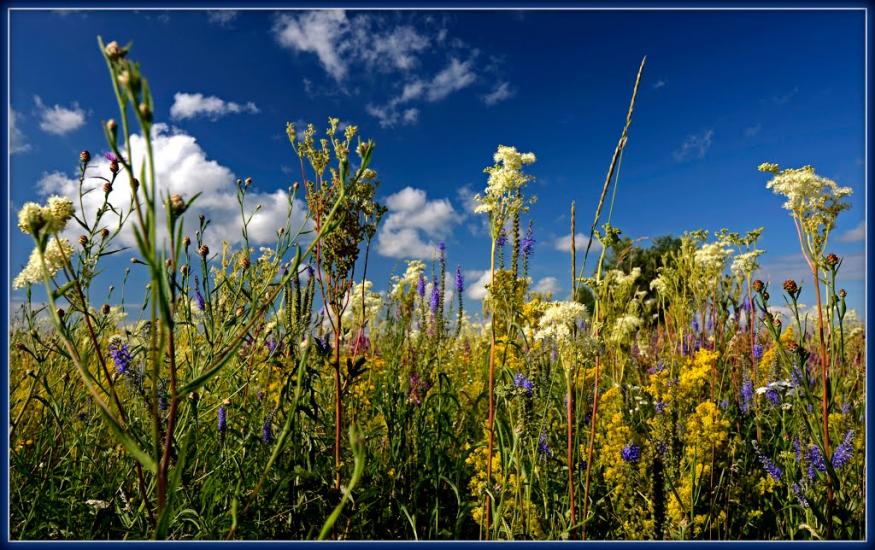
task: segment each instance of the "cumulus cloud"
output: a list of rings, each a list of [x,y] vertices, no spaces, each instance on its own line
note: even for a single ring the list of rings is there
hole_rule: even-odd
[[[344,41],[349,32],[349,22],[343,10],[321,10],[306,12],[296,16],[285,14],[279,15],[273,25],[274,37],[281,46],[295,51],[315,54],[326,71],[336,80],[340,81],[347,75],[348,69],[347,63],[342,57],[342,50],[346,49]]]
[[[40,120],[40,128],[45,132],[57,135],[64,135],[74,131],[82,127],[85,122],[85,113],[75,101],[69,109],[57,104],[51,107],[44,104],[42,100],[39,96],[35,96],[34,99]]]
[[[515,95],[515,91],[511,89],[509,82],[501,82],[489,93],[481,97],[483,101],[486,105],[493,105],[510,98]]]
[[[450,234],[454,225],[461,219],[448,199],[428,199],[425,191],[408,186],[400,191],[387,197],[385,202],[388,209],[387,216],[377,234],[377,252],[383,256],[395,258],[429,258],[434,255],[439,240]]]
[[[856,242],[865,240],[866,230],[866,224],[864,219],[857,226],[842,233],[838,236],[838,240],[842,242]]]
[[[17,127],[16,123],[18,115],[11,107],[9,110],[8,130],[9,148],[9,152],[12,154],[23,153],[29,151],[31,147],[21,129]]]
[[[570,252],[571,248],[571,236],[570,233],[554,240],[554,249],[558,251]],[[581,252],[586,250],[587,243],[589,242],[589,236],[582,233],[576,233],[574,242],[576,251]],[[590,251],[597,251],[601,250],[601,243],[594,239],[591,244]]]
[[[536,291],[545,294],[552,294],[554,295],[558,293],[560,289],[560,287],[557,277],[548,276],[540,279],[533,289]]]
[[[714,133],[714,129],[710,129],[700,134],[689,135],[679,148],[675,150],[673,154],[674,158],[677,162],[682,162],[694,158],[703,158],[712,145]]]
[[[466,281],[471,281],[465,291],[465,295],[469,298],[475,300],[481,300],[485,298],[488,292],[486,287],[490,282],[490,274],[488,270],[468,270],[463,273]]]
[[[200,93],[185,93],[179,92],[174,95],[174,102],[171,107],[170,114],[172,118],[178,120],[194,118],[200,116],[214,120],[230,114],[250,113],[255,114],[260,111],[252,101],[242,104],[223,100],[215,96],[205,96]]]
[[[203,214],[211,221],[204,239],[214,252],[222,240],[235,244],[241,241],[242,220],[236,197],[236,176],[230,169],[209,158],[195,138],[180,131],[173,131],[164,124],[156,124],[153,128],[153,146],[158,194],[177,193],[188,199],[198,192],[202,192],[185,215],[186,234],[194,234],[198,215]],[[292,229],[296,229],[305,221],[304,204],[297,199],[290,206],[290,195],[285,189],[271,192],[248,192],[246,200],[246,215],[254,213],[247,231],[252,245],[274,242],[277,229],[285,225],[291,207]],[[108,161],[100,157],[90,163],[85,182],[85,189],[96,189],[84,196],[85,218],[92,220],[98,207],[102,204],[104,194],[100,191],[103,181],[96,178],[109,175]],[[60,172],[45,173],[38,183],[38,191],[43,195],[59,194],[74,199],[78,215],[82,215],[77,197],[79,184],[77,179]],[[109,197],[110,203],[128,213],[131,206],[129,182],[123,169],[118,176]],[[144,158],[145,143],[141,135],[134,134],[131,139],[133,164],[138,167]],[[129,222],[119,235],[122,244],[132,246],[136,243]],[[167,236],[164,221],[158,221],[158,242],[166,242]],[[111,228],[117,226],[118,218],[110,215],[101,220]],[[74,229],[70,236],[75,239],[78,235]]]

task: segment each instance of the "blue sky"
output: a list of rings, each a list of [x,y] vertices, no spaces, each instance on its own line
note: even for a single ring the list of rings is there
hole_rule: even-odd
[[[495,148],[501,143],[537,154],[530,191],[539,197],[531,211],[537,243],[531,270],[534,284],[568,296],[568,256],[556,242],[569,234],[569,201],[576,200],[579,232],[587,232],[611,156],[623,124],[635,74],[643,54],[648,58],[623,164],[613,223],[634,239],[697,229],[746,231],[763,225],[763,278],[807,280],[791,220],[756,167],[767,160],[790,168],[811,163],[818,172],[854,189],[851,209],[841,215],[831,249],[846,258],[844,283],[852,306],[862,310],[864,236],[864,15],[862,11],[554,12],[510,11],[351,11],[341,12],[209,11],[13,12],[11,17],[12,215],[22,203],[69,187],[82,148],[97,154],[107,149],[99,123],[118,114],[95,37],[134,43],[131,57],[140,61],[155,94],[156,120],[167,125],[162,135],[173,189],[192,194],[206,187],[214,201],[202,207],[215,220],[216,238],[235,238],[233,212],[221,206],[238,177],[253,177],[255,199],[266,204],[260,235],[269,240],[271,214],[286,212],[280,191],[300,177],[284,131],[285,121],[313,121],[321,129],[330,115],[358,125],[361,134],[377,141],[374,165],[382,182],[378,196],[395,207],[373,246],[368,276],[382,289],[407,256],[431,256],[435,243],[446,239],[449,267],[463,266],[470,288],[488,266],[489,245],[481,217],[470,212],[470,194],[482,190]],[[28,237],[12,231],[11,277],[18,273],[31,249]],[[130,255],[108,262],[100,285],[118,284]],[[476,309],[476,291],[468,296],[469,308]]]

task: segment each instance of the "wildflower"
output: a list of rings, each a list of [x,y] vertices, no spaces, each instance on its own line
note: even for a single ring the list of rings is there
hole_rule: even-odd
[[[761,255],[764,251],[762,250],[752,250],[752,251],[740,254],[734,259],[731,265],[730,270],[732,274],[738,277],[743,277],[749,275],[758,268],[757,257]]]
[[[835,181],[816,174],[813,167],[807,166],[797,169],[785,169],[778,172],[776,165],[769,165],[770,171],[775,175],[765,186],[773,192],[788,198],[782,207],[791,212],[809,233],[829,232],[833,227],[837,214],[851,206],[845,199],[854,192],[848,187],[839,187]]]
[[[218,409],[218,431],[220,436],[224,436],[225,432],[227,428],[227,423],[226,410],[224,405],[220,405]]]
[[[440,292],[438,284],[436,278],[432,285],[432,290],[430,298],[430,309],[432,314],[436,314],[440,304]]]
[[[732,253],[732,250],[724,247],[721,243],[713,243],[709,244],[705,244],[694,253],[695,260],[707,273],[719,273],[723,271],[725,258]]]
[[[272,439],[272,428],[273,412],[268,414],[268,415],[263,426],[262,431],[262,442],[266,445],[271,443]]]
[[[257,393],[256,398],[257,396],[258,401],[263,401],[265,396],[265,392],[263,390],[259,390]]]
[[[730,406],[729,405],[728,400],[724,399],[721,403],[721,408],[725,410],[726,409]]]
[[[124,48],[120,47],[116,41],[113,41],[106,45],[104,51],[106,55],[111,61],[115,61],[125,56],[127,52]]]
[[[45,220],[43,210],[39,204],[32,202],[27,202],[21,209],[18,214],[18,226],[21,231],[26,234],[36,234],[45,224]]]
[[[43,256],[48,273],[45,274],[50,278],[53,277],[66,263],[73,253],[73,247],[67,239],[53,240],[49,241]],[[22,288],[29,284],[36,284],[42,282],[43,278],[43,266],[38,249],[34,248],[30,256],[26,266],[13,281],[13,288]]]
[[[841,444],[836,447],[831,460],[832,465],[835,469],[839,469],[848,463],[853,458],[853,449],[854,431],[850,429],[846,434]]]
[[[666,403],[662,400],[660,400],[656,402],[654,407],[657,414],[660,414],[664,412],[666,408]]]
[[[533,236],[533,230],[530,225],[525,235],[520,241],[520,245],[521,251],[524,257],[528,258],[532,255],[534,250],[534,246],[536,241]]]
[[[824,472],[826,471],[826,465],[820,448],[816,445],[810,445],[806,457],[808,464],[808,479],[811,480],[815,477],[815,471]]]
[[[265,339],[265,344],[268,350],[268,354],[273,354],[277,347],[277,343],[275,339],[272,337]]]
[[[426,283],[423,275],[420,272],[419,277],[417,284],[417,293],[422,299],[425,295],[426,287]]]
[[[554,302],[544,313],[540,321],[538,330],[535,336],[536,339],[541,340],[548,338],[552,338],[560,342],[568,340],[572,334],[572,329],[575,325],[577,320],[586,316],[587,312],[586,307],[582,304],[575,302],[565,301],[567,302]]]
[[[795,452],[796,461],[801,463],[801,449],[799,437],[798,436],[793,439],[793,440],[792,444]]]
[[[503,227],[500,231],[498,236],[496,240],[496,246],[498,247],[504,247],[507,241],[507,235],[506,231]]]
[[[66,197],[52,196],[48,200],[47,205],[43,210],[43,216],[45,220],[45,229],[51,233],[56,233],[61,231],[65,228],[67,223],[72,217],[74,213],[74,209],[72,201]]]
[[[780,395],[775,387],[770,387],[765,391],[766,398],[770,401],[773,406],[777,406],[780,402]]]
[[[197,276],[195,276],[195,288],[194,286],[196,304],[199,310],[204,311],[205,309],[205,300],[199,289],[199,281]]]
[[[462,293],[464,289],[464,280],[460,265],[457,267],[455,278],[455,289],[458,294]]]
[[[804,508],[808,508],[809,504],[807,500],[803,494],[799,485],[795,481],[791,486],[791,487],[796,497],[800,504]]]
[[[515,375],[513,383],[515,387],[523,389],[526,393],[526,397],[532,398],[533,394],[534,383],[524,375],[520,371]]]
[[[533,178],[522,172],[522,166],[534,163],[536,159],[534,153],[520,153],[513,147],[499,145],[494,157],[495,165],[484,170],[489,176],[485,196],[476,195],[474,199],[481,203],[476,207],[475,212],[480,213],[489,213],[497,206],[500,199],[504,196],[516,192]]]
[[[752,286],[754,291],[759,292],[761,292],[765,287],[764,283],[760,280],[758,279],[753,282]]]
[[[775,482],[781,481],[782,476],[782,472],[768,457],[761,453],[759,446],[753,440],[753,445],[758,458],[763,468]]]
[[[209,250],[208,246],[204,245],[201,245],[198,249],[198,253],[202,258],[206,258],[209,254]]]
[[[827,265],[833,267],[839,264],[839,258],[836,254],[832,253],[831,253],[826,256],[825,261]]]
[[[547,439],[547,435],[545,432],[541,432],[539,439],[539,444],[538,449],[542,459],[552,457],[552,452],[548,444]]]
[[[126,374],[129,366],[133,359],[133,358],[128,349],[127,343],[126,345],[119,336],[114,336],[111,340],[108,348],[115,365],[118,374]]]
[[[621,453],[621,457],[623,461],[631,464],[636,464],[640,461],[641,449],[637,444],[631,443],[633,444],[628,444],[622,449]]]
[[[743,382],[741,390],[741,398],[740,407],[743,413],[745,414],[749,411],[751,403],[753,399],[753,384],[751,380],[746,378]]]
[[[763,352],[763,346],[759,344],[754,344],[753,349],[753,353],[754,359],[758,360],[762,358]]]

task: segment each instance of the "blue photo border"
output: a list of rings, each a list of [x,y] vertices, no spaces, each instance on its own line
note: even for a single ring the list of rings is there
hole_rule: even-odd
[[[677,0],[669,2],[647,1],[619,2],[582,2],[492,1],[462,2],[382,1],[356,2],[339,0],[330,2],[289,2],[266,0],[251,3],[243,1],[205,0],[142,2],[95,0],[72,3],[59,1],[49,2],[19,0],[3,3],[4,19],[0,29],[3,84],[1,94],[3,101],[3,120],[8,121],[10,78],[9,58],[11,14],[15,9],[178,9],[237,8],[242,10],[260,8],[266,9],[332,7],[346,8],[423,9],[551,9],[675,9],[682,11],[701,9],[822,9],[857,8],[865,10],[866,28],[866,121],[865,196],[866,206],[865,318],[867,331],[873,324],[873,296],[871,292],[871,252],[869,246],[873,236],[873,228],[868,222],[873,210],[871,159],[872,100],[871,74],[869,70],[873,43],[872,26],[874,2],[851,1],[833,4],[825,0],[820,1],[720,2]],[[9,436],[0,441],[5,468],[0,468],[0,509],[6,511],[0,515],[0,545],[23,548],[84,547],[91,544],[109,548],[123,543],[125,547],[140,548],[173,545],[209,548],[227,545],[237,548],[260,546],[276,547],[337,545],[347,548],[371,548],[384,545],[393,548],[413,547],[421,545],[460,548],[484,544],[517,545],[529,548],[555,546],[602,546],[619,549],[640,545],[677,544],[695,548],[741,544],[794,545],[849,548],[868,548],[874,509],[868,504],[872,492],[872,478],[867,474],[866,539],[862,541],[621,541],[489,542],[465,541],[345,541],[321,542],[299,541],[55,541],[10,541],[8,509],[9,479]],[[2,380],[4,405],[0,409],[3,425],[9,426],[8,390],[9,386],[10,244],[11,221],[9,136],[7,129],[0,137],[0,148],[7,153],[2,156],[2,169],[8,206],[2,210],[2,251],[7,265],[0,272],[6,296],[0,303],[5,324],[0,347],[5,350]],[[875,430],[866,429],[866,474],[875,440]],[[875,380],[867,370],[867,396],[874,395]],[[867,338],[866,353],[867,366],[873,351],[872,339]],[[873,407],[872,400],[866,399],[866,426]]]

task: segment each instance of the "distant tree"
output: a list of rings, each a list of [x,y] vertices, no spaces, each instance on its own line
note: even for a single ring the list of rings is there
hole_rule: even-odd
[[[654,293],[650,288],[650,284],[658,275],[658,268],[663,265],[663,259],[666,254],[679,250],[681,244],[681,240],[670,235],[665,235],[651,239],[651,247],[640,247],[631,239],[626,236],[610,247],[605,264],[605,269],[619,269],[627,273],[635,267],[641,268],[641,274],[636,283],[636,292],[642,290],[647,292],[647,298],[654,297]]]

